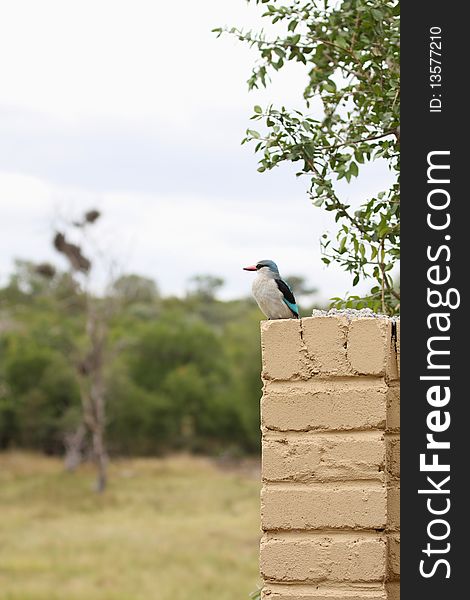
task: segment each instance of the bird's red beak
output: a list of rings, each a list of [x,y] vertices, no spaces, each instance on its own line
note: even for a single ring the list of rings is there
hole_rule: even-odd
[[[257,269],[255,265],[252,266],[244,267],[243,270],[250,271],[256,271]]]

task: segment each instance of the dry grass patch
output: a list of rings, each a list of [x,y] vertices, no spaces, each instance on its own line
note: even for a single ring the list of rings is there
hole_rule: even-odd
[[[0,600],[243,600],[256,586],[258,578],[259,502],[259,481],[243,471],[223,472],[206,459],[183,457],[118,461],[111,466],[109,490],[101,497],[90,491],[94,472],[86,466],[74,475],[66,474],[59,460],[20,453],[0,454]]]

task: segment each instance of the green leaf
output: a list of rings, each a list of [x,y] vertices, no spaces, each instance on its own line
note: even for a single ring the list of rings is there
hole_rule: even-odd
[[[362,153],[362,152],[357,149],[354,152],[354,154],[355,158],[358,163],[363,164],[364,162],[364,157]]]
[[[251,129],[247,129],[247,134],[256,139],[258,139],[261,137],[259,132],[256,131]]]
[[[263,110],[262,110],[261,106],[257,105],[255,105],[253,111],[254,109],[254,112],[258,114],[262,114]]]
[[[336,84],[331,80],[325,80],[322,85],[323,89],[331,93],[337,92],[336,91]]]

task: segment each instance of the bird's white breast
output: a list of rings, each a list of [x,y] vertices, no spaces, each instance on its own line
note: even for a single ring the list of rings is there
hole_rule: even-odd
[[[273,278],[264,276],[262,273],[259,273],[253,282],[252,287],[253,295],[261,310],[268,319],[283,319],[292,317],[292,312],[283,300],[283,296]]]

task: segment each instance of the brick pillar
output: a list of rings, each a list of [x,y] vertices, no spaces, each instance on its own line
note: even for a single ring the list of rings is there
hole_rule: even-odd
[[[399,596],[399,406],[396,327],[389,318],[354,318],[335,313],[335,316],[319,316],[297,320],[265,321],[261,326],[263,355],[262,442],[263,449],[261,518],[264,535],[261,542],[260,561],[264,600],[397,600]]]

